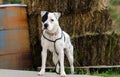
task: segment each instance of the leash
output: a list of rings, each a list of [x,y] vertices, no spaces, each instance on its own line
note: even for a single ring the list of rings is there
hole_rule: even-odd
[[[61,32],[61,37],[54,40],[48,39],[48,38],[43,35],[45,34],[42,34],[45,39],[49,41],[54,43],[54,48],[55,52],[59,57],[58,51],[57,53],[56,42],[61,39],[62,39],[63,35],[64,37],[64,42],[65,40],[65,36],[62,30]],[[55,70],[56,69],[58,62],[60,65],[59,59],[55,66]],[[56,71],[55,72],[58,74]]]

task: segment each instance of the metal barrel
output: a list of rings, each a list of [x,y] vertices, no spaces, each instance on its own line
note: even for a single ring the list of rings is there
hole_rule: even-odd
[[[5,5],[0,5],[0,68],[11,69],[25,69],[31,67],[32,62],[31,59],[30,45],[29,40],[28,24],[27,22],[26,5],[22,4],[3,4]]]

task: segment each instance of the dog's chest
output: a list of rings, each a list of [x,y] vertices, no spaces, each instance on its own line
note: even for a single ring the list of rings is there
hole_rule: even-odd
[[[50,42],[47,44],[49,44],[48,46],[48,50],[52,52],[54,52],[56,47],[55,42]]]
[[[52,52],[54,52],[58,51],[66,46],[65,45],[64,37],[62,37],[61,32],[59,35],[55,36],[49,36],[46,34],[43,35],[43,41],[42,39],[43,43],[42,45],[46,45],[47,49]]]
[[[57,48],[58,43],[59,45],[59,40],[57,41],[55,41],[57,37],[55,36],[51,36],[53,37],[49,37],[49,39],[53,40],[51,41],[46,42],[48,43],[48,50],[52,52],[55,52]],[[57,44],[56,45],[56,43],[57,43]]]

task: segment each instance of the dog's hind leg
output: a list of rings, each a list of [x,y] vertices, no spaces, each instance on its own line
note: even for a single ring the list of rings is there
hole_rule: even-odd
[[[70,49],[66,49],[66,55],[68,58],[70,65],[71,70],[71,74],[74,74],[74,67],[73,62],[74,64],[73,52],[73,46],[72,45],[68,48]]]
[[[59,67],[60,69],[59,62],[59,58],[57,54],[53,52],[53,62],[56,68],[55,69],[56,73],[59,73]]]

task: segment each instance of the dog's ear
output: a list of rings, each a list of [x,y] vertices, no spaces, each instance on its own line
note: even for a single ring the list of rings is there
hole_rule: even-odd
[[[54,12],[55,17],[56,17],[58,20],[61,15],[61,13],[59,12]]]
[[[43,17],[47,11],[41,11],[41,17]]]

